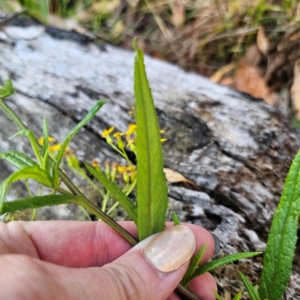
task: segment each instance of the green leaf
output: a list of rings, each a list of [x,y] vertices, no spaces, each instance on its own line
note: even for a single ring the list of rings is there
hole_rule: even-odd
[[[232,300],[240,300],[242,296],[242,291],[239,291],[236,295]]]
[[[17,181],[21,179],[33,179],[39,182],[48,187],[52,187],[52,182],[50,176],[42,169],[38,167],[34,166],[29,166],[31,167],[26,167],[10,175],[5,181],[1,183],[0,188],[0,213],[2,212],[4,201],[8,188],[12,183]]]
[[[49,157],[49,152],[48,154],[49,147],[49,143],[48,139],[49,137],[48,124],[46,118],[47,117],[44,117],[43,124],[43,143],[42,147],[43,165],[43,169],[47,171],[48,172],[50,172]]]
[[[81,122],[76,125],[70,132],[67,136],[62,143],[60,148],[57,153],[53,161],[52,170],[53,179],[53,183],[54,185],[58,185],[59,173],[59,166],[64,153],[68,145],[75,134],[92,119],[102,106],[106,103],[107,103],[106,99],[101,101],[97,102],[90,110],[86,116],[81,121]]]
[[[30,158],[24,154],[19,152],[15,150],[9,150],[11,151],[4,152],[0,152],[0,159],[4,159],[5,160],[14,166],[19,169],[31,166],[35,166],[38,167],[38,164]]]
[[[192,260],[184,277],[182,280],[182,285],[186,286],[192,277],[195,271],[198,267],[203,256],[207,247],[207,244],[204,244],[199,250],[196,255]]]
[[[68,203],[72,202],[73,203],[77,203],[77,202],[81,197],[73,195],[47,195],[45,196],[38,196],[30,198],[21,199],[9,202],[5,202],[3,207],[2,214],[19,210],[22,210],[30,208],[37,208],[45,206],[50,206]]]
[[[214,292],[215,296],[217,300],[222,300],[221,296],[215,291]]]
[[[163,160],[162,145],[160,141],[160,134],[156,112],[145,70],[143,52],[139,49],[134,40],[134,45],[136,52],[134,71],[134,85],[137,131],[136,149],[137,153],[137,224],[140,241],[153,234],[164,230],[165,226],[166,214],[168,203],[168,192],[165,174],[163,171]]]
[[[179,219],[176,213],[174,212],[173,211],[172,215],[174,226],[180,225],[181,224]]]
[[[218,267],[240,259],[251,257],[262,253],[260,252],[245,252],[243,253],[238,253],[230,255],[208,262],[196,269],[192,275],[189,279],[189,281],[195,278],[196,277],[213,270]]]
[[[37,142],[33,132],[27,129],[26,130],[22,130],[18,132],[11,137],[9,138],[11,139],[21,135],[27,136],[30,142],[35,155],[38,161],[40,166],[42,166],[43,161],[39,150],[39,146]]]
[[[87,163],[85,163],[85,166],[90,173],[103,185],[120,204],[128,214],[131,219],[136,223],[137,220],[136,215],[136,209],[130,198],[127,197],[117,185],[110,180],[102,173],[98,171]]]
[[[13,87],[12,83],[10,79],[8,79],[5,81],[5,85],[2,87],[0,87],[0,98],[5,98],[11,96],[15,91]]]
[[[251,282],[245,277],[243,273],[239,272],[238,272],[241,279],[248,293],[252,300],[261,300],[259,296],[258,292],[256,288],[252,286]],[[277,299],[282,299],[280,298],[279,298]]]
[[[48,138],[49,138],[48,124],[46,118],[47,117],[44,117],[43,122],[43,138],[42,153],[43,157],[45,155],[47,150],[48,150],[49,144]]]
[[[281,299],[286,287],[288,280],[289,280],[297,237],[298,223],[298,217],[300,209],[300,151],[299,151],[293,161],[287,176],[281,198],[278,206],[275,212],[272,223],[264,257],[263,270],[258,291],[261,299],[266,299],[273,300]]]

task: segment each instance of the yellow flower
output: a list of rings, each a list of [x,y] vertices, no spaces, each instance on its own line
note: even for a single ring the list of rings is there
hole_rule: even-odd
[[[124,173],[126,170],[127,169],[126,166],[118,166],[117,170],[118,170],[119,173]]]
[[[49,147],[49,153],[58,151],[61,146],[61,143],[58,143]]]
[[[126,135],[129,136],[133,134],[136,130],[137,126],[136,124],[129,124],[128,129],[126,132]]]
[[[168,140],[165,138],[161,138],[160,140],[162,143]]]
[[[39,138],[38,143],[42,146],[44,142],[44,137],[43,136]],[[49,136],[48,139],[49,142],[55,142],[56,141],[55,138]]]
[[[118,132],[117,132],[113,135],[117,140],[117,144],[119,149],[121,149],[124,153],[124,147],[125,147],[123,142],[121,136],[125,134],[124,133]]]
[[[127,146],[128,148],[131,144],[135,143],[136,139],[136,137],[133,138],[128,136],[126,138],[127,144]]]
[[[101,136],[104,138],[107,138],[114,129],[113,125],[112,127],[108,128],[110,129],[106,129],[102,132]]]

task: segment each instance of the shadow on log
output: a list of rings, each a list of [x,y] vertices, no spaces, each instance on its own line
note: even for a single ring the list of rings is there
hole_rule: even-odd
[[[205,227],[215,233],[221,240],[222,249],[218,256],[241,251],[255,251],[264,249],[272,217],[281,193],[285,177],[291,162],[300,145],[300,136],[277,110],[262,101],[215,84],[196,74],[187,73],[178,67],[146,56],[146,68],[156,105],[161,129],[165,130],[167,140],[164,144],[165,166],[180,173],[197,185],[198,189],[180,184],[169,186],[170,208],[177,211],[182,221],[188,221]],[[133,107],[133,71],[134,53],[107,45],[100,47],[91,41],[72,38],[72,34],[34,25],[23,27],[5,25],[0,32],[0,80],[3,84],[6,77],[11,77],[17,93],[8,99],[7,103],[37,135],[41,136],[42,120],[45,114],[49,123],[50,134],[60,141],[67,133],[86,113],[96,100],[104,98],[109,99],[109,103],[103,107],[94,120],[70,143],[80,160],[90,161],[94,158],[121,162],[121,158],[109,148],[98,134],[112,125],[119,131],[124,131],[133,120],[128,113]],[[262,257],[251,260],[246,260],[217,269],[214,275],[218,278],[219,292],[230,291],[233,295],[242,288],[236,270],[244,272],[254,284],[258,283]],[[30,148],[25,138],[7,139],[18,130],[0,111],[0,150],[16,149],[27,153]],[[287,299],[300,299],[300,276],[293,272],[286,294]],[[0,181],[13,170],[1,161]],[[293,270],[300,271],[299,246]],[[56,212],[52,211],[51,218],[57,218]]]

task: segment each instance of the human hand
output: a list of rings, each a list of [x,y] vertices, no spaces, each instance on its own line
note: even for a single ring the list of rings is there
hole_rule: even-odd
[[[0,267],[1,271],[0,282],[0,300],[34,300],[41,299],[62,300],[74,299],[143,300],[151,299],[160,300],[176,300],[181,299],[173,292],[187,270],[188,262],[167,276],[160,277],[157,272],[147,261],[141,251],[154,237],[150,237],[133,247],[117,233],[103,222],[51,221],[37,221],[33,222],[20,222],[0,223]],[[203,300],[210,300],[215,299],[214,293],[217,289],[215,281],[210,274],[206,273],[193,280],[189,286],[192,291]],[[189,224],[182,224],[191,229],[195,237],[195,254],[205,242],[207,246],[202,262],[208,261],[213,254],[215,247],[214,240],[210,233],[201,227]],[[133,235],[137,236],[136,228],[133,222],[121,222],[120,224]],[[163,249],[171,254],[174,249]],[[166,227],[171,227],[173,223],[168,223]]]

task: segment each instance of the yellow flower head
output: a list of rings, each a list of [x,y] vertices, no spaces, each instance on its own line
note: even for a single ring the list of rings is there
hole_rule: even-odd
[[[42,146],[44,142],[44,137],[43,136],[39,138],[38,143]],[[56,141],[55,138],[49,136],[48,139],[49,142],[55,142]]]
[[[119,138],[125,134],[122,132],[116,132],[116,134],[115,132],[113,136],[116,138]]]
[[[118,166],[118,168],[117,168],[119,173],[124,173],[126,170],[127,169],[126,166]]]
[[[133,134],[135,132],[136,132],[137,125],[135,124],[129,124],[128,129],[126,132],[126,135],[129,136]]]
[[[108,128],[110,129],[106,129],[102,132],[101,136],[104,138],[107,138],[114,129],[113,125],[112,127]]]
[[[50,152],[55,152],[59,150],[61,146],[61,143],[58,143],[49,147],[49,152],[52,153]]]

